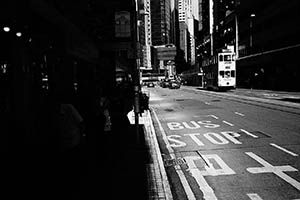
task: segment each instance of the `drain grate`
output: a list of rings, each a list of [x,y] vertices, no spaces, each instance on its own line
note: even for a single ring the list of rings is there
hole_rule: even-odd
[[[186,162],[184,158],[176,158],[174,159],[165,159],[164,162],[164,166],[166,167],[170,167],[178,165],[182,165],[186,164]]]
[[[163,109],[168,112],[173,112],[175,110],[171,109]]]

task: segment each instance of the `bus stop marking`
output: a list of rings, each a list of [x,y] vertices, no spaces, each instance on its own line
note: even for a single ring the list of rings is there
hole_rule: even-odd
[[[273,173],[291,185],[295,188],[300,191],[300,183],[296,180],[282,172],[294,172],[298,171],[297,169],[289,165],[279,166],[274,166],[269,163],[261,158],[255,154],[251,152],[245,152],[246,154],[264,166],[262,167],[253,167],[247,168],[247,171],[254,174],[267,173]]]

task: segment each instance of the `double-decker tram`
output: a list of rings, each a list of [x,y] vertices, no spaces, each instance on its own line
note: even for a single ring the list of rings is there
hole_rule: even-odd
[[[237,88],[236,87],[236,67],[235,54],[232,50],[228,49],[222,49],[222,52],[220,52],[213,56],[204,60],[202,63],[203,76],[203,80],[204,88],[210,90],[223,91],[233,89]]]

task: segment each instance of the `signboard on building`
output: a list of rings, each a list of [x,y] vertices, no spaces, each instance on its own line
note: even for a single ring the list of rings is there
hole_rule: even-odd
[[[176,46],[174,45],[169,45],[171,46],[166,45],[162,46],[155,47],[157,50],[157,56],[158,60],[164,60],[166,61],[171,60],[175,60],[176,52]]]
[[[126,38],[131,37],[130,19],[130,12],[126,11],[117,11],[119,12],[115,12],[115,37],[120,38]]]

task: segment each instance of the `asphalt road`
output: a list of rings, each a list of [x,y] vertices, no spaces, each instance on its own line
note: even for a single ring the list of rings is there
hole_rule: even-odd
[[[258,96],[244,95],[238,92],[215,93],[192,89],[187,87],[175,89],[162,88],[158,87],[146,89],[150,92],[150,103],[153,121],[172,192],[174,199],[182,200],[186,199],[227,200],[293,200],[300,199],[300,114],[300,110],[296,103],[282,103],[261,98]]]

